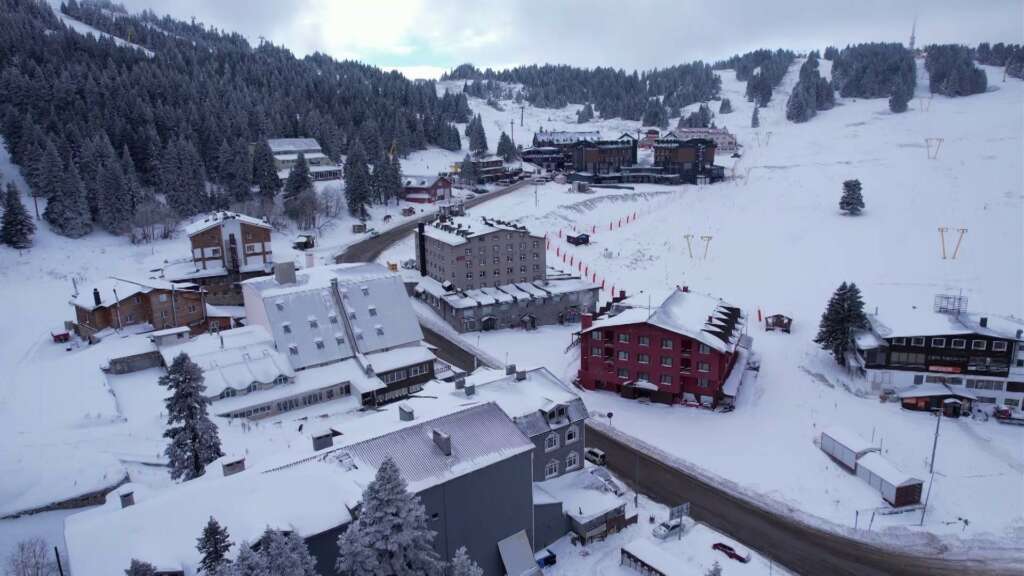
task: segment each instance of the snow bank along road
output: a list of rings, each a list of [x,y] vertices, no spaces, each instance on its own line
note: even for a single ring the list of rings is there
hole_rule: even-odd
[[[930,576],[980,574],[996,576],[1022,574],[1019,568],[992,568],[981,561],[945,559],[911,554],[883,548],[808,525],[798,520],[761,507],[720,487],[709,483],[641,451],[599,427],[588,425],[586,437],[589,445],[603,450],[607,457],[607,466],[625,481],[633,485],[639,482],[639,491],[653,499],[669,505],[690,502],[692,516],[800,574],[841,576],[912,575]]]
[[[437,215],[430,214],[401,224],[385,231],[376,236],[370,237],[349,245],[337,258],[337,262],[373,262],[383,251],[400,241],[408,234],[412,232],[420,222],[426,222],[431,220]],[[427,343],[434,347],[438,357],[464,371],[471,371],[477,365],[486,365],[483,360],[476,361],[473,354],[463,349],[442,335],[423,325],[424,338]],[[469,199],[465,201],[466,208],[471,208],[495,198],[511,193],[527,184],[529,180],[522,180],[504,188]]]

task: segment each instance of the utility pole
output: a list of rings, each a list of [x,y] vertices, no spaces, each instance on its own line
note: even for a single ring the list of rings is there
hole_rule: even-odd
[[[514,120],[510,119],[510,137],[514,148],[515,145],[514,130]]]
[[[941,409],[936,413],[937,421],[934,436],[932,453],[930,463],[930,476],[928,488],[926,493],[926,497],[920,521],[918,526],[923,526],[928,504],[930,499],[930,495],[934,482],[934,465],[937,448],[937,444],[939,436],[940,425],[943,417]]]
[[[521,111],[521,117],[520,126],[523,127],[524,123],[525,105],[520,105]]]

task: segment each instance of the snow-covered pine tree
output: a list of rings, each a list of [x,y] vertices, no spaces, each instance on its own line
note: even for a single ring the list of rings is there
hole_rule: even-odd
[[[577,123],[585,123],[591,121],[594,117],[594,112],[592,104],[588,101],[577,113]]]
[[[711,567],[705,572],[705,576],[722,576],[723,572],[721,566],[718,561],[715,561]]]
[[[264,556],[270,573],[274,576],[318,576],[316,569],[316,561],[309,551],[307,545],[301,537],[294,532],[284,532],[268,529],[264,535],[260,555]]]
[[[846,365],[845,353],[850,350],[854,330],[863,329],[868,326],[868,321],[864,311],[864,306],[859,289],[852,283],[843,282],[830,299],[826,309],[822,316],[818,333],[814,341],[824,349],[832,353],[837,363],[842,366]]]
[[[348,208],[350,214],[357,217],[366,217],[366,207],[370,200],[371,188],[370,174],[364,149],[360,141],[356,140],[349,146],[349,150],[344,167],[345,195]]]
[[[463,183],[471,185],[476,184],[478,176],[476,169],[471,157],[468,153],[464,158],[460,165],[460,178]]]
[[[406,484],[394,462],[389,458],[381,464],[374,480],[365,489],[359,515],[338,538],[339,557],[336,565],[338,573],[347,576],[431,576],[440,574],[444,564],[431,545],[436,533],[428,528],[425,509],[418,496],[409,493]]]
[[[125,232],[131,220],[132,212],[132,203],[119,160],[104,159],[99,177],[100,181],[100,194],[97,213],[99,226],[113,234],[119,234]]]
[[[174,359],[166,374],[160,377],[159,384],[168,388],[173,394],[165,400],[168,416],[167,420],[168,428],[163,435],[171,441],[164,451],[169,461],[170,474],[173,479],[191,480],[203,474],[206,465],[223,455],[216,425],[208,418],[207,407],[210,401],[202,395],[205,390],[202,370],[183,352]]]
[[[485,131],[480,114],[476,115],[471,123],[471,127],[467,127],[469,142],[469,147],[472,152],[477,155],[483,155],[487,153],[488,149],[488,145]]]
[[[503,131],[500,136],[496,150],[497,155],[503,158],[507,162],[512,162],[518,158],[518,152],[510,137]]]
[[[265,556],[256,552],[247,544],[243,542],[240,546],[238,555],[230,570],[231,576],[276,576],[270,572],[267,560]]]
[[[290,171],[284,187],[284,199],[286,202],[297,197],[300,193],[313,188],[313,181],[310,173],[309,166],[303,154],[299,153],[296,162]]]
[[[733,107],[732,109],[730,98],[723,98],[720,105],[719,109],[718,114],[728,114],[733,112]]]
[[[483,570],[469,556],[466,547],[462,546],[456,552],[450,563],[449,570],[449,576],[483,576]]]
[[[61,157],[56,147],[51,140],[47,140],[45,150],[42,159],[37,163],[38,169],[38,175],[32,180],[33,187],[32,192],[34,196],[49,198],[59,190],[62,172],[61,168],[63,164]]]
[[[894,83],[893,90],[888,102],[890,111],[894,113],[904,113],[908,108],[908,104],[913,96],[914,86],[909,86],[901,80]]]
[[[856,179],[843,181],[843,192],[839,204],[840,210],[852,215],[859,215],[865,206],[864,200],[861,192],[862,188],[860,181]]]
[[[134,214],[136,209],[146,198],[146,193],[143,189],[136,170],[134,161],[126,144],[122,149],[120,160],[124,183],[126,197],[129,201],[129,214]]]
[[[760,124],[759,121],[759,108],[755,102],[752,114],[751,121],[751,128],[758,128]]]
[[[273,154],[266,140],[260,140],[255,146],[252,159],[253,169],[252,181],[259,189],[259,194],[265,203],[272,204],[282,185],[275,166]]]
[[[126,576],[156,576],[156,570],[155,566],[147,562],[142,561],[132,558],[129,568],[125,570]]]
[[[20,192],[13,182],[9,182],[6,187],[6,191],[3,198],[3,206],[2,225],[0,225],[0,242],[16,249],[25,249],[31,247],[33,235],[35,231],[35,224],[21,201]]]
[[[211,516],[201,535],[197,540],[197,549],[201,556],[199,566],[203,573],[212,574],[215,569],[229,563],[227,555],[232,545],[227,529],[221,525]]]
[[[87,198],[87,193],[75,163],[69,160],[65,171],[61,189],[48,202],[43,214],[44,218],[57,233],[72,238],[77,238],[89,233],[92,229]]]
[[[390,164],[390,168],[388,172],[387,193],[387,199],[393,200],[397,203],[402,194],[403,188],[401,162],[396,154],[391,159]]]

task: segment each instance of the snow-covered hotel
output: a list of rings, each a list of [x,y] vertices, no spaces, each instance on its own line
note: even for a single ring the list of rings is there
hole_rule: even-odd
[[[681,403],[712,408],[723,402],[731,403],[737,395],[750,353],[751,339],[744,334],[745,317],[740,309],[717,298],[680,287],[666,294],[643,293],[614,302],[606,313],[598,318],[584,315],[580,337],[580,359],[579,382],[585,389],[614,391],[627,398],[645,398],[664,403]]]
[[[319,143],[314,138],[277,138],[266,140],[274,159],[275,167],[278,171],[278,175],[282,180],[286,179],[297,162],[299,155],[302,155],[308,166],[312,179],[316,181],[327,180],[341,180],[343,169],[324,153]]]
[[[937,410],[946,398],[965,398],[979,404],[998,404],[1020,409],[1024,400],[1024,319],[967,312],[966,300],[958,296],[939,295],[932,306],[888,307],[879,313],[867,315],[871,327],[854,335],[856,350],[849,359],[868,379],[876,390],[891,388],[900,392],[908,408]]]
[[[531,234],[526,227],[496,219],[456,216],[440,218],[429,224],[421,223],[416,234],[416,257],[421,278],[415,290],[417,295],[431,306],[448,323],[460,332],[517,327],[529,329],[542,325],[578,322],[581,314],[593,311],[597,304],[599,287],[580,278],[547,271],[545,238]]]

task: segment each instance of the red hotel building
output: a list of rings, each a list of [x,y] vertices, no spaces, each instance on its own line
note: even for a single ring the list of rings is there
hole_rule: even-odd
[[[582,316],[580,383],[584,388],[610,390],[630,398],[645,397],[661,403],[681,403],[714,407],[725,397],[735,398],[749,350],[749,338],[741,334],[745,319],[740,309],[713,297],[692,292],[683,286],[662,299],[640,294],[613,304],[608,316],[595,320],[589,315]],[[740,370],[733,369],[738,362]]]

